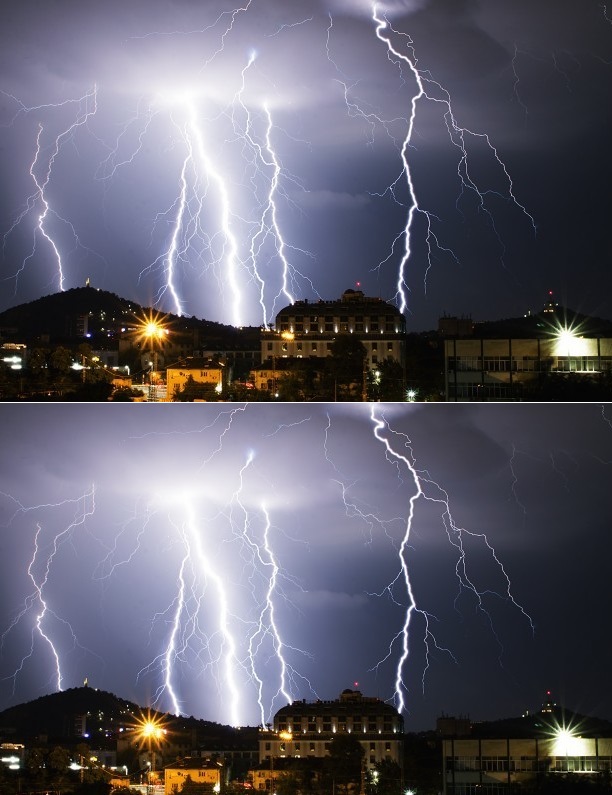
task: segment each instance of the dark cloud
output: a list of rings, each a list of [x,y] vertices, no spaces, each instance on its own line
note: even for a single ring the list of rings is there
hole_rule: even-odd
[[[609,642],[599,626],[599,613],[585,606],[605,602],[611,426],[608,406],[343,406],[337,405],[211,406],[156,407],[135,414],[132,406],[6,406],[5,421],[0,508],[1,614],[0,706],[32,698],[57,686],[49,645],[36,633],[33,653],[14,676],[29,648],[39,586],[50,609],[44,624],[59,650],[65,688],[88,678],[97,686],[146,701],[162,682],[162,658],[183,582],[187,612],[200,618],[172,678],[182,710],[216,720],[258,722],[260,714],[246,668],[235,667],[241,707],[233,712],[203,649],[219,652],[219,595],[229,597],[228,626],[239,642],[239,659],[246,662],[244,640],[257,626],[276,561],[274,612],[287,657],[297,674],[287,686],[294,698],[331,697],[357,679],[365,691],[391,699],[400,649],[397,640],[408,604],[401,550],[418,608],[411,621],[411,656],[405,670],[408,728],[431,728],[439,712],[468,712],[475,718],[497,717],[537,706],[542,690],[553,686],[569,704],[609,715],[612,707],[599,686],[611,662]],[[274,707],[279,671],[269,650],[263,676],[266,708]],[[593,647],[588,662],[567,646],[567,626],[579,626]],[[422,690],[427,625],[435,638]],[[375,423],[384,420],[380,430],[393,454],[374,436]],[[406,538],[409,513],[418,489],[410,535]],[[415,456],[412,472],[400,457]],[[162,707],[173,708],[168,691]]]
[[[1,149],[5,189],[0,206],[0,225],[4,238],[0,308],[58,289],[60,275],[50,246],[35,229],[43,207],[30,174],[39,127],[41,150],[33,171],[39,180],[49,179],[45,194],[51,209],[45,225],[62,252],[65,287],[80,285],[89,276],[96,285],[146,303],[156,300],[167,279],[162,257],[168,249],[187,149],[188,97],[203,149],[188,170],[190,212],[204,199],[200,237],[189,237],[173,277],[187,313],[232,323],[234,296],[218,293],[229,265],[221,256],[221,198],[217,176],[222,175],[229,191],[244,322],[261,323],[257,282],[249,266],[250,244],[273,176],[269,152],[256,173],[257,149],[244,141],[249,109],[253,142],[265,146],[266,105],[275,121],[270,141],[282,170],[276,215],[296,274],[291,284],[292,295],[334,297],[359,278],[368,293],[394,298],[403,244],[391,245],[405,225],[409,197],[400,155],[418,85],[407,64],[390,61],[386,45],[376,37],[371,3],[245,3],[242,7],[222,1],[204,5],[185,2],[36,3],[29,0],[12,6],[5,16],[0,53]],[[537,309],[547,288],[581,310],[607,315],[605,220],[608,214],[611,52],[612,28],[598,2],[465,2],[396,0],[376,7],[393,27],[384,29],[401,55],[413,48],[421,71],[451,91],[456,122],[478,134],[487,133],[511,176],[516,197],[537,222],[537,237],[527,216],[508,199],[509,181],[481,136],[466,135],[470,173],[483,189],[488,214],[473,191],[463,189],[457,171],[461,153],[445,132],[444,104],[419,101],[408,155],[417,198],[431,215],[437,239],[459,259],[434,247],[432,266],[428,269],[425,215],[416,217],[406,287],[410,328],[432,328],[441,312],[470,313],[481,319]],[[269,236],[260,258],[268,320],[287,298],[274,299],[281,286],[279,263]],[[160,300],[163,310],[177,309],[168,288]],[[439,101],[444,91],[427,82],[426,90]],[[49,170],[56,137],[62,133],[61,147]],[[28,209],[17,228],[11,225]],[[252,52],[257,59],[245,70]]]

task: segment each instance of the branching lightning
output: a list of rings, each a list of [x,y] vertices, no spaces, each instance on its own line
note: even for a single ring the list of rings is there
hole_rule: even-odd
[[[75,247],[82,246],[73,224],[59,213],[50,203],[49,186],[56,161],[63,147],[74,138],[76,130],[80,127],[87,127],[89,119],[97,113],[97,88],[95,87],[77,100],[72,100],[56,104],[27,107],[17,100],[20,108],[11,121],[11,125],[19,115],[50,110],[57,110],[76,103],[77,111],[76,118],[54,138],[48,155],[42,141],[45,126],[39,121],[33,160],[29,167],[29,174],[37,189],[27,197],[25,205],[3,237],[3,250],[5,250],[9,236],[31,214],[35,215],[35,224],[31,249],[16,272],[7,278],[14,280],[16,294],[19,278],[37,251],[37,239],[38,233],[45,240],[51,249],[56,271],[55,284],[60,291],[64,290],[65,270],[56,233],[49,229],[49,221],[53,217],[69,229]]]
[[[55,222],[68,229],[74,245],[98,255],[81,244],[76,229],[62,209],[60,152],[82,127],[99,158],[93,182],[104,184],[102,208],[91,212],[102,230],[116,209],[121,171],[130,169],[131,203],[145,206],[137,234],[146,233],[142,250],[130,264],[140,284],[152,280],[155,305],[178,315],[191,314],[216,291],[221,319],[239,327],[254,320],[269,327],[281,304],[324,293],[314,276],[313,264],[319,257],[300,243],[294,220],[302,210],[296,196],[308,194],[308,166],[302,172],[290,161],[299,146],[314,148],[287,124],[301,89],[297,80],[292,98],[290,81],[277,79],[267,60],[260,65],[256,49],[236,55],[235,45],[257,11],[250,0],[217,14],[210,24],[132,35],[122,41],[122,48],[152,47],[155,40],[197,41],[202,50],[196,67],[185,65],[181,78],[171,77],[165,89],[158,85],[134,87],[135,109],[127,120],[117,121],[118,135],[101,118],[113,111],[103,83],[78,99],[29,107],[11,94],[3,93],[18,106],[8,126],[27,115],[65,113],[76,105],[77,117],[58,134],[49,148],[43,142],[51,122],[40,121],[28,174],[36,187],[4,236],[5,255],[7,241],[31,214],[34,220],[32,245],[11,277],[17,287],[42,238],[53,262],[53,279],[61,291],[83,281],[67,267],[65,245]],[[398,113],[379,111],[372,100],[356,96],[362,79],[346,76],[333,52],[331,13],[326,33],[324,61],[327,71],[316,90],[327,91],[329,82],[337,84],[349,118],[367,126],[366,154],[378,156],[377,130],[391,142],[393,163],[399,154],[399,170],[389,184],[368,188],[359,195],[391,199],[406,219],[402,228],[391,232],[386,256],[375,265],[362,263],[381,278],[393,263],[394,299],[402,312],[408,312],[409,270],[419,251],[417,235],[422,225],[425,262],[423,285],[427,291],[428,275],[438,255],[458,264],[460,258],[442,236],[443,220],[421,203],[413,164],[421,106],[439,107],[447,137],[457,152],[457,211],[462,216],[464,201],[469,194],[499,244],[501,264],[505,267],[505,245],[497,227],[493,201],[499,199],[519,210],[535,230],[535,221],[518,198],[510,174],[489,135],[459,124],[448,89],[419,67],[412,38],[392,26],[380,3],[368,4],[367,21],[383,48],[380,61],[399,71],[402,93],[408,92],[407,108]],[[281,53],[287,39],[315,29],[314,16],[274,24],[262,31],[259,43],[266,57],[278,46]],[[498,188],[485,186],[472,166],[470,150],[485,149]],[[520,101],[514,51],[515,94]],[[146,185],[163,183],[155,196]],[[151,182],[140,185],[141,170]],[[223,90],[213,85],[222,74]],[[325,196],[343,192],[324,188]]]
[[[43,641],[43,645],[47,648],[52,660],[53,679],[56,690],[63,690],[62,658],[66,652],[60,649],[60,637],[68,632],[70,643],[67,651],[81,646],[70,622],[63,618],[55,608],[47,592],[55,559],[61,546],[70,541],[77,528],[81,528],[95,511],[95,490],[92,486],[91,490],[74,500],[66,500],[53,505],[49,504],[26,507],[17,502],[17,509],[11,518],[11,522],[19,513],[32,513],[42,510],[48,512],[55,508],[72,509],[73,517],[63,529],[55,533],[50,532],[44,524],[36,521],[34,530],[32,555],[27,566],[27,576],[32,586],[32,590],[25,598],[23,604],[0,637],[0,654],[4,648],[12,632],[30,619],[31,633],[30,647],[21,659],[11,676],[14,691],[17,678],[24,668],[26,662],[33,657],[37,638]]]
[[[98,451],[96,484],[76,499],[48,501],[44,490],[32,508],[21,498],[0,494],[4,548],[19,549],[10,593],[26,595],[4,620],[0,656],[2,682],[15,693],[38,665],[56,690],[92,676],[93,655],[102,657],[128,643],[134,668],[125,675],[148,695],[156,708],[185,714],[215,703],[215,717],[238,726],[252,719],[264,726],[284,703],[311,696],[330,686],[324,659],[338,660],[335,676],[347,682],[359,679],[406,712],[426,686],[442,664],[465,665],[464,652],[452,638],[458,624],[481,634],[501,670],[510,663],[505,621],[512,615],[521,636],[533,634],[534,622],[520,598],[490,520],[461,520],[460,513],[471,508],[451,474],[451,485],[423,457],[444,457],[444,441],[427,448],[419,408],[374,404],[370,406],[210,407],[200,420],[147,432],[148,422],[119,430],[113,442],[91,442]],[[502,478],[500,525],[504,533],[523,533],[531,520],[534,489],[547,487],[546,482],[519,491],[518,475],[525,476],[523,464],[539,474],[548,461],[554,497],[561,503],[575,494],[574,478],[592,453],[563,445],[562,459],[522,440],[512,445],[497,428],[493,439],[498,473]],[[343,628],[347,614],[369,623],[360,670],[347,673],[343,640],[317,625],[323,615]],[[71,615],[72,604],[97,617],[95,638],[79,614]],[[595,418],[607,432],[611,425],[604,407],[598,407]],[[508,490],[518,506],[523,523],[507,507]],[[34,476],[28,484],[29,491],[48,487]],[[91,594],[71,592],[70,587],[94,587]],[[77,585],[65,572],[83,574]]]
[[[485,597],[492,596],[508,602],[526,618],[533,632],[535,628],[532,619],[512,595],[510,578],[485,534],[468,530],[457,525],[451,512],[449,496],[446,490],[433,480],[428,473],[417,469],[410,439],[405,433],[393,431],[384,417],[377,412],[376,406],[372,405],[370,413],[374,436],[383,445],[386,459],[393,464],[397,471],[405,470],[409,476],[414,490],[409,499],[409,506],[406,528],[398,553],[400,571],[386,589],[392,600],[395,586],[401,582],[404,592],[405,608],[403,625],[392,639],[386,656],[378,665],[391,657],[396,644],[400,645],[400,653],[397,659],[394,698],[397,708],[402,712],[405,708],[405,696],[407,689],[404,677],[404,669],[410,657],[411,628],[415,615],[422,619],[423,625],[422,637],[425,650],[425,663],[422,676],[422,686],[425,687],[425,678],[430,665],[432,649],[446,652],[456,662],[455,658],[450,650],[439,645],[431,628],[432,616],[421,607],[413,586],[409,563],[409,550],[417,503],[423,501],[438,504],[442,512],[442,523],[449,542],[457,551],[455,571],[459,587],[458,599],[462,591],[467,591],[475,597],[478,611],[485,616],[500,648],[500,662],[503,649],[486,606]],[[468,570],[468,557],[464,541],[466,537],[476,540],[485,547],[498,570],[504,585],[503,592],[481,590]],[[399,446],[399,451],[392,442]]]
[[[432,226],[433,214],[423,209],[419,204],[408,155],[413,143],[418,103],[423,100],[441,105],[444,110],[444,120],[450,141],[459,151],[457,174],[462,189],[456,203],[458,208],[463,192],[468,191],[476,195],[480,211],[486,215],[502,249],[501,261],[503,265],[505,246],[497,231],[493,214],[486,201],[487,194],[493,194],[501,198],[500,192],[480,188],[471,173],[467,142],[469,138],[483,141],[501,170],[506,183],[506,199],[512,202],[530,222],[535,233],[536,227],[534,219],[516,197],[512,179],[497,150],[486,133],[475,132],[458,124],[452,106],[451,94],[441,84],[419,68],[413,42],[409,35],[396,31],[374,3],[372,7],[372,19],[375,24],[376,37],[386,46],[388,59],[402,71],[402,64],[406,65],[418,88],[412,96],[408,127],[401,149],[402,169],[400,174],[387,190],[395,199],[395,191],[398,181],[403,178],[407,185],[409,196],[409,207],[405,227],[393,242],[389,256],[377,268],[381,267],[393,254],[396,243],[403,239],[403,253],[399,263],[396,294],[401,312],[406,311],[408,305],[406,291],[408,287],[406,270],[412,255],[412,240],[413,226],[417,213],[425,217],[426,231],[427,266],[424,277],[424,288],[427,289],[427,276],[432,265],[433,246],[449,254],[458,261],[451,250],[440,245]],[[406,40],[405,52],[398,50],[391,41],[391,34]]]

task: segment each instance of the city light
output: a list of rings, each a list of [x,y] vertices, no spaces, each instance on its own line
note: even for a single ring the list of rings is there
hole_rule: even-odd
[[[152,345],[156,342],[163,340],[169,333],[167,325],[165,321],[165,316],[151,311],[148,316],[141,318],[139,325],[136,330],[139,340],[146,340],[150,341]]]
[[[553,728],[551,754],[558,757],[576,757],[588,755],[586,747],[589,742],[578,734],[578,728],[574,726],[562,724],[556,724]]]
[[[588,340],[581,336],[579,326],[569,326],[558,323],[553,328],[553,336],[554,340],[553,351],[553,356],[583,356],[588,354]]]

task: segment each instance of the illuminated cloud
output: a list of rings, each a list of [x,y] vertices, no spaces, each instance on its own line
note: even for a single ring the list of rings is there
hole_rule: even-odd
[[[416,197],[422,212],[413,223],[411,253],[399,279],[414,328],[433,327],[441,312],[514,315],[536,308],[545,289],[567,287],[570,296],[590,291],[591,280],[579,277],[574,262],[593,262],[599,282],[610,277],[596,265],[606,244],[603,204],[561,201],[561,195],[605,195],[604,169],[595,167],[607,153],[610,26],[599,8],[578,2],[525,4],[392,0],[374,5],[366,1],[235,3],[106,3],[93,9],[71,1],[52,8],[27,0],[15,7],[3,30],[0,132],[6,188],[0,202],[0,227],[3,237],[0,308],[86,282],[160,308],[232,323],[269,323],[280,306],[296,298],[336,298],[359,276],[366,293],[396,298],[407,216]],[[410,54],[420,73],[448,90],[457,127],[454,133],[440,97],[419,101],[410,140],[406,135],[418,86],[404,56]],[[599,315],[606,286],[601,284],[584,299]],[[387,43],[377,37],[373,10],[386,26]],[[414,184],[409,191],[401,152],[404,146]],[[462,150],[459,130],[475,132]],[[273,182],[274,234],[268,212]],[[537,238],[521,206],[536,220]],[[43,229],[36,226],[47,202]],[[485,144],[486,133],[500,160]]]
[[[608,637],[595,631],[599,615],[585,615],[575,595],[588,584],[591,599],[603,599],[609,519],[608,488],[612,418],[606,406],[492,406],[210,405],[152,407],[136,414],[131,406],[7,406],[0,501],[1,603],[0,708],[84,681],[148,705],[231,723],[260,723],[290,698],[332,698],[357,679],[364,691],[402,704],[410,727],[431,728],[438,713],[454,711],[495,718],[538,703],[544,680],[583,704],[601,705],[599,668],[607,659]],[[565,628],[577,621],[597,646],[588,659],[567,646]],[[408,628],[410,654],[404,655],[403,632]]]

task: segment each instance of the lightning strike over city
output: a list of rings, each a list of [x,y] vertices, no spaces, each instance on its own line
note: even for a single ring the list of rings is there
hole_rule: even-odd
[[[0,204],[0,310],[87,284],[161,311],[237,326],[272,326],[279,310],[297,301],[333,300],[359,281],[366,294],[394,303],[415,330],[433,328],[441,314],[515,316],[528,311],[550,287],[583,311],[606,316],[610,270],[601,266],[607,256],[609,95],[612,78],[612,31],[606,6],[598,2],[542,0],[529,8],[500,1],[459,3],[448,0],[330,0],[323,2],[167,3],[108,3],[94,12],[71,0],[53,11],[28,0],[12,11],[3,26],[0,132],[4,190]]]
[[[376,404],[205,405],[199,408],[153,406],[138,415],[131,406],[6,406],[0,503],[1,583],[0,705],[6,706],[87,682],[156,709],[236,725],[267,725],[276,711],[291,701],[330,699],[357,681],[361,690],[395,706],[414,730],[431,727],[439,714],[471,714],[480,718],[512,711],[512,704],[534,701],[549,684],[576,708],[602,710],[611,706],[599,686],[610,655],[607,634],[598,631],[598,614],[585,606],[605,599],[611,433],[605,407],[594,405],[518,405],[497,407]],[[566,627],[579,625],[592,647],[588,659],[567,639]]]

